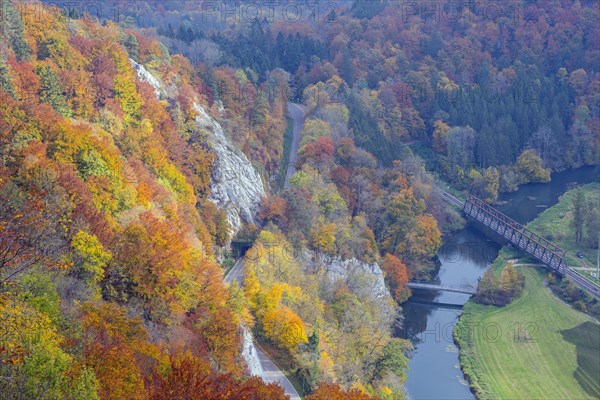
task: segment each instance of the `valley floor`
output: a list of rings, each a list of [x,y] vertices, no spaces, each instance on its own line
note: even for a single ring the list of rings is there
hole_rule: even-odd
[[[597,320],[576,310],[559,299],[545,286],[544,279],[547,269],[517,262],[517,269],[526,277],[526,285],[522,297],[506,307],[483,306],[470,301],[465,306],[464,311],[455,330],[455,338],[460,348],[460,359],[464,372],[469,378],[472,388],[479,399],[590,399],[600,397],[600,325]],[[564,196],[560,203],[545,212],[528,226],[542,234],[553,225],[557,244],[562,245],[560,236],[568,221],[565,215],[571,196]],[[505,247],[492,267],[497,273],[511,257]]]

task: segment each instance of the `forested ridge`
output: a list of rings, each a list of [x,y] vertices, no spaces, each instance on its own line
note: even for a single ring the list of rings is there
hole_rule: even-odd
[[[244,289],[223,285],[221,263],[231,237],[224,211],[209,200],[215,154],[209,146],[209,132],[196,122],[198,105],[218,116],[229,138],[254,161],[267,183],[280,165],[287,90],[268,97],[264,85],[241,69],[191,64],[184,56],[173,55],[158,41],[133,28],[106,21],[100,24],[90,17],[67,15],[58,9],[33,3],[18,6],[2,1],[11,28],[3,31],[1,51],[1,195],[2,200],[0,256],[2,335],[1,393],[3,398],[154,398],[284,398],[282,388],[248,376],[245,361],[241,356],[241,323],[252,328],[295,360],[300,381],[313,396],[369,397],[364,393],[401,397],[409,343],[390,337],[397,309],[387,294],[369,292],[370,276],[360,269],[332,287],[320,272],[306,273],[307,261],[276,250],[287,243],[279,229],[308,217],[303,228],[287,233],[298,249],[311,249],[315,257],[356,257],[368,263],[379,259],[376,240],[359,210],[350,210],[329,177],[310,167],[311,159],[334,166],[332,145],[325,139],[302,146],[303,171],[294,177],[294,190],[288,193],[297,213],[288,218],[287,198],[271,195],[264,199],[258,218],[268,227],[260,233],[250,225],[239,234],[257,237],[255,271],[250,261]],[[353,157],[376,173],[374,159],[354,148],[351,140],[346,143],[344,161],[350,169]],[[389,258],[398,275],[398,294],[402,293],[409,272],[399,259]],[[281,88],[290,79],[286,72],[277,69],[268,75]],[[311,197],[306,183],[322,187]],[[239,96],[240,84],[255,101]],[[354,240],[367,250],[350,249]],[[398,171],[389,175],[390,182],[401,178]],[[282,254],[285,258],[276,264],[273,254]],[[376,333],[380,340],[370,343]]]
[[[0,158],[0,312],[2,323],[0,330],[0,398],[105,399],[170,399],[177,397],[209,398],[215,393],[230,398],[284,398],[283,389],[246,376],[238,330],[243,312],[232,305],[236,297],[222,282],[222,273],[215,257],[215,249],[229,239],[224,213],[208,200],[213,155],[206,146],[205,133],[195,123],[194,103],[207,105],[208,92],[200,92],[200,74],[183,56],[171,55],[161,43],[108,21],[101,25],[89,18],[69,18],[58,10],[36,3],[20,4],[18,11],[9,1],[1,1],[6,24],[0,38]],[[244,127],[254,126],[253,134],[282,121],[284,101],[269,103],[254,122],[243,118],[245,111],[237,109]],[[165,93],[158,98],[152,85],[137,79],[131,60],[141,63],[161,80]],[[215,79],[228,80],[234,73],[226,69],[214,71]],[[263,157],[279,157],[276,137],[273,149],[262,152]]]
[[[496,179],[501,191],[512,191],[522,183],[547,179],[541,170],[556,171],[598,163],[599,102],[598,9],[593,1],[561,1],[511,2],[482,1],[475,4],[446,1],[418,3],[414,2],[374,1],[338,2],[315,17],[315,7],[309,7],[296,19],[277,18],[265,13],[264,18],[250,23],[240,17],[227,19],[230,29],[217,33],[205,32],[207,24],[201,11],[192,7],[184,12],[165,6],[159,12],[171,26],[159,30],[175,48],[180,41],[191,43],[187,51],[190,56],[216,64],[231,63],[251,69],[262,77],[270,68],[281,67],[293,74],[293,85],[299,98],[307,86],[339,76],[344,82],[344,93],[336,99],[350,107],[350,130],[358,145],[371,152],[387,166],[397,159],[403,143],[417,143],[413,148],[436,170],[458,187],[470,189],[491,200],[496,197],[481,188]],[[536,168],[540,173],[526,172]],[[383,139],[387,146],[378,145]]]
[[[489,202],[524,183],[549,181],[551,172],[598,163],[600,118],[599,11],[594,1],[542,1],[517,3],[518,15],[490,0],[473,9],[456,2],[437,2],[458,8],[459,18],[437,16],[397,1],[343,1],[292,22],[281,18],[247,20],[211,12],[208,19],[202,2],[139,2],[134,16],[116,21],[93,17],[74,9],[0,0],[5,27],[0,32],[0,319],[0,397],[64,399],[285,398],[283,388],[250,376],[242,352],[242,325],[289,364],[287,370],[308,399],[403,399],[410,342],[392,336],[402,303],[411,295],[408,279],[428,279],[435,270],[443,234],[463,225],[462,218],[443,203],[436,186],[440,178]],[[228,141],[250,160],[267,190],[253,224],[245,224],[234,237],[223,205],[211,200],[212,172],[219,161],[211,146],[211,131],[198,123],[200,108],[221,125]],[[307,110],[294,174],[287,189],[279,188],[285,139],[287,103],[303,103]],[[244,286],[223,284],[223,270],[233,263],[232,242],[252,245],[244,256]],[[507,13],[490,14],[490,3]]]

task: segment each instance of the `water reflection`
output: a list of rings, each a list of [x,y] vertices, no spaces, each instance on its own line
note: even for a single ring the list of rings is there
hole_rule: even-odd
[[[458,350],[453,342],[452,333],[462,310],[451,307],[454,305],[462,305],[468,300],[469,295],[458,293],[439,291],[415,290],[412,299],[403,305],[404,326],[396,334],[412,341],[415,346],[409,365],[409,374],[406,386],[411,397],[415,399],[468,399],[473,398],[458,366]],[[436,283],[456,287],[474,287],[490,261],[495,258],[500,246],[472,228],[467,228],[449,237],[444,238],[444,244],[438,255],[440,266],[436,279]]]
[[[397,328],[396,335],[410,339],[415,346],[409,365],[409,372],[406,386],[409,397],[416,400],[426,399],[455,400],[473,399],[458,363],[458,350],[453,342],[452,332],[462,311],[450,305],[463,305],[470,296],[464,294],[438,291],[415,290],[412,299],[403,305],[403,325]],[[472,227],[467,228],[445,238],[443,246],[438,253],[439,269],[435,282],[442,285],[458,287],[475,286],[490,262],[496,258],[500,246]],[[532,220],[548,206],[554,205],[560,195],[573,186],[575,182],[582,184],[594,181],[594,167],[588,167],[552,175],[552,183],[526,185],[516,192],[502,195],[499,200],[505,204],[497,208],[519,222],[524,224]]]

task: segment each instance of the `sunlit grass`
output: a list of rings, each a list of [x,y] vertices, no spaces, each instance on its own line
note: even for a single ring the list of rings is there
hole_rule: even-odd
[[[575,310],[552,295],[543,283],[544,271],[534,267],[517,267],[526,277],[526,288],[521,298],[504,308],[484,306],[468,302],[455,332],[461,348],[461,362],[479,394],[479,398],[510,399],[592,399],[600,396],[599,378],[600,374],[600,326],[597,321]]]
[[[469,301],[454,332],[461,349],[461,363],[480,399],[583,399],[600,397],[600,325],[598,321],[574,309],[554,296],[544,285],[545,268],[524,265],[517,268],[525,276],[526,284],[522,297],[506,307],[483,306]],[[595,266],[591,261],[596,250],[590,246],[575,243],[572,225],[572,202],[575,191],[570,191],[562,196],[558,204],[548,209],[529,224],[528,228],[546,238],[567,251],[569,266],[589,268]],[[504,247],[491,267],[498,274],[509,259],[519,258],[518,264],[528,264],[537,262]],[[600,199],[600,183],[583,186],[587,199]],[[581,260],[575,256],[578,251],[583,252],[587,257]],[[580,270],[591,279],[590,271]]]

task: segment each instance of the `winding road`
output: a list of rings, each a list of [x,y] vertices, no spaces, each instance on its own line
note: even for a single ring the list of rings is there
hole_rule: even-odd
[[[294,103],[288,103],[288,111],[293,120],[293,135],[289,158],[287,171],[284,185],[284,189],[289,189],[289,180],[295,172],[295,166],[300,139],[300,134],[303,128],[305,113],[305,106]]]
[[[238,287],[242,285],[244,276],[243,275],[243,258],[240,258],[227,274],[224,278],[224,282],[228,284],[233,283],[231,282],[235,281],[238,283]]]
[[[284,187],[285,189],[289,188],[289,179],[294,173],[301,132],[303,128],[305,112],[305,106],[293,103],[288,103],[288,111],[293,120],[293,135]],[[291,400],[300,400],[301,398],[296,390],[289,380],[267,355],[255,344],[258,356],[264,372],[261,378],[268,383],[277,383],[285,389],[285,394],[289,396]],[[244,274],[243,267],[243,258],[240,258],[224,278],[225,284],[230,284],[235,280],[240,287],[243,283]]]

